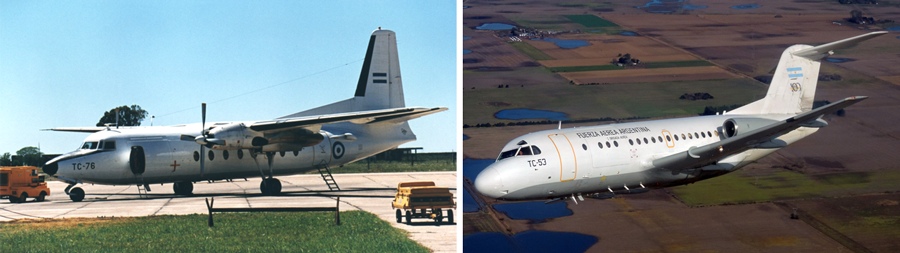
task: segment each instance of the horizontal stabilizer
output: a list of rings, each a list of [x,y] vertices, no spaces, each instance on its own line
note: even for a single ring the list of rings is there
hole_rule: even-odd
[[[887,31],[877,31],[845,39],[825,44],[822,45],[793,52],[793,55],[804,57],[814,60],[818,60],[831,55],[833,50],[838,50],[848,48],[853,46],[860,42],[888,33]]]
[[[42,129],[42,131],[54,131],[73,132],[93,133],[98,132],[107,129],[107,127],[62,127],[60,128]]]
[[[414,115],[418,113],[433,111],[440,108],[435,108],[409,107],[407,108],[398,108],[366,111],[342,113],[314,116],[291,118],[283,118],[275,120],[255,122],[250,127],[251,130],[262,132],[273,132],[298,128],[304,128],[314,132],[318,131],[322,125],[344,122],[350,122],[360,124],[370,123],[384,119],[394,119],[393,116],[403,116]],[[446,108],[441,109],[446,110]]]
[[[445,107],[436,107],[423,111],[414,111],[406,113],[390,116],[384,117],[380,117],[373,121],[367,124],[384,123],[400,123],[417,118],[439,112],[449,110]]]
[[[868,97],[862,96],[856,96],[847,98],[825,106],[792,117],[766,126],[713,143],[704,146],[692,148],[689,150],[664,157],[651,161],[654,167],[667,170],[676,171],[687,169],[697,168],[712,164],[721,159],[742,152],[760,145],[766,146],[771,140],[796,129],[805,124],[809,124],[824,115],[832,113],[863,100]]]

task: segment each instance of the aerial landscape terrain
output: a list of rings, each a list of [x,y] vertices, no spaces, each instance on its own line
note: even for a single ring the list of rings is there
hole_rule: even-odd
[[[464,250],[473,252],[497,250],[558,251],[695,252],[900,252],[900,165],[895,156],[900,153],[900,22],[900,1],[849,1],[827,0],[767,1],[682,0],[610,1],[463,1],[463,56]],[[481,196],[472,186],[476,175],[496,158],[504,145],[515,137],[542,130],[659,119],[695,116],[729,110],[764,97],[782,51],[794,44],[818,45],[874,31],[890,32],[846,50],[838,50],[822,63],[815,99],[819,105],[853,96],[869,96],[865,101],[825,118],[829,125],[810,136],[730,174],[692,184],[663,189],[601,194],[578,202],[504,201]]]

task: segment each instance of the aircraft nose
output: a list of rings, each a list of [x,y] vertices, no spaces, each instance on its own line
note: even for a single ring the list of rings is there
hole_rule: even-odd
[[[53,163],[48,163],[43,166],[42,168],[43,172],[51,176],[56,174],[58,170],[58,163],[56,162],[51,162]]]
[[[477,191],[486,196],[494,198],[499,198],[507,193],[501,191],[503,185],[500,173],[493,166],[489,166],[477,175],[474,184]]]

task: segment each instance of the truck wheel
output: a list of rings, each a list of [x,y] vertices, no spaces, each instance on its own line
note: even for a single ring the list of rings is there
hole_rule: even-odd
[[[47,194],[45,191],[42,191],[39,196],[38,198],[37,196],[37,201],[40,202],[45,201]]]
[[[406,222],[407,224],[411,224],[411,222],[412,216],[410,211],[406,211]]]
[[[11,196],[10,195],[9,200],[12,203],[19,203],[19,199],[17,197]]]
[[[401,223],[402,221],[402,216],[401,211],[402,210],[398,209],[396,211],[396,219],[397,223]]]
[[[79,187],[76,187],[71,190],[69,194],[70,199],[74,202],[79,202],[83,200],[85,195],[84,191]]]
[[[23,192],[19,198],[19,203],[22,203],[27,202],[27,198],[29,197],[27,193],[25,192]]]
[[[434,219],[436,223],[440,223],[443,221],[443,217],[442,210],[439,208],[435,209],[432,209],[432,211],[435,215],[435,217]]]
[[[448,221],[449,223],[453,223],[454,221],[453,211],[448,209],[447,212]]]

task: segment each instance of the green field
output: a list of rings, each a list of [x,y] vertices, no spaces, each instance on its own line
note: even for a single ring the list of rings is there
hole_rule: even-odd
[[[563,15],[567,18],[586,27],[590,28],[601,27],[619,27],[616,24],[606,20],[594,15]]]
[[[348,164],[338,168],[331,168],[332,174],[349,173],[371,173],[394,172],[412,172],[435,171],[456,171],[455,157],[450,158],[451,154],[443,153],[421,153],[416,155],[418,156],[417,161],[411,162],[405,159],[401,161],[386,161],[373,159],[369,161],[365,159]],[[319,174],[316,170],[308,172],[308,174]]]
[[[526,84],[524,88],[492,89],[463,89],[463,105],[465,109],[463,123],[471,125],[482,123],[515,122],[514,120],[502,120],[493,117],[496,112],[505,109],[524,108],[562,112],[568,114],[568,118],[573,119],[647,117],[658,117],[684,115],[696,115],[702,113],[705,106],[721,106],[735,104],[746,104],[764,96],[767,86],[750,79],[729,79],[725,80],[715,80],[591,85],[570,85],[563,83],[556,85],[532,85]],[[707,92],[717,99],[698,101],[683,100],[679,98],[683,93]],[[502,102],[510,106],[495,106],[485,105],[489,102]],[[498,76],[506,73],[493,73]]]
[[[900,182],[900,172],[888,170],[871,173],[846,173],[811,176],[784,170],[762,176],[749,176],[747,170],[740,170],[729,174],[688,185],[684,185],[670,188],[673,193],[686,204],[693,207],[727,204],[736,204],[766,202],[782,200],[840,196],[851,194],[857,194],[879,192],[890,190],[899,190],[900,186],[895,182]]]
[[[553,60],[553,58],[536,48],[525,42],[507,42],[519,51],[525,54],[534,60],[538,61],[543,60]]]
[[[624,67],[620,67],[615,65],[607,64],[609,65],[604,65],[582,66],[556,67],[552,68],[547,68],[554,72],[575,72],[590,71],[613,70],[618,70],[625,69]]]
[[[706,61],[700,60],[694,61],[683,61],[661,62],[655,62],[645,63],[646,68],[652,69],[657,68],[663,68],[686,67],[710,66],[715,66],[711,63]]]
[[[137,251],[154,252],[371,252],[430,252],[426,248],[407,237],[407,232],[393,227],[373,214],[361,211],[341,212],[341,226],[334,225],[334,212],[270,213],[233,213],[215,214],[215,227],[207,228],[207,215],[157,216],[96,220],[56,221],[32,223],[0,223],[0,244],[3,252],[133,252]]]
[[[528,27],[541,30],[568,30],[581,28],[581,26],[571,20],[559,15],[507,15],[508,18],[517,24],[524,27]]]

